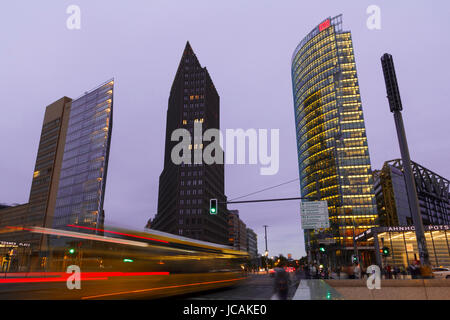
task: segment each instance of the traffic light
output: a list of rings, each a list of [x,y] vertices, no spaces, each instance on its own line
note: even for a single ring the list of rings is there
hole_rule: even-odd
[[[74,254],[75,253],[75,249],[73,248],[71,248],[67,251],[71,254]]]
[[[385,247],[387,246],[384,247],[380,250],[383,256],[389,256],[390,252],[389,247]]]
[[[358,256],[354,255],[352,255],[352,263],[358,263]]]
[[[326,251],[325,245],[324,244],[320,244],[319,249],[320,252],[325,253]]]
[[[218,209],[217,206],[217,199],[210,199],[210,214],[217,214]]]

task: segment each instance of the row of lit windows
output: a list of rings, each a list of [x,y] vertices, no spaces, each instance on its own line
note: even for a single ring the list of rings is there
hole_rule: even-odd
[[[330,72],[335,69],[335,67],[337,64],[337,59],[335,58],[329,58],[331,59],[325,61],[314,69],[310,71],[306,76],[296,83],[301,85],[300,89],[296,86],[297,91],[301,92],[304,91],[304,88],[307,87],[309,88],[312,84],[317,82],[318,79],[325,79],[325,75],[329,80],[328,76],[332,73]]]
[[[318,108],[309,112],[302,117],[298,123],[297,127],[301,127],[306,123],[312,121],[313,121],[317,118],[327,114],[334,110],[336,110],[336,101],[334,100],[330,101],[325,104],[321,104],[321,99],[318,99],[311,104],[305,109],[303,110],[303,114],[309,111],[309,107],[313,105],[313,104],[320,108]],[[300,109],[298,107],[298,114],[300,113]]]
[[[323,56],[317,57],[310,62],[304,69],[299,69],[300,72],[295,72],[294,77],[296,92],[302,89],[298,87],[306,82],[319,72],[327,68],[331,65],[337,65],[338,59],[336,53],[336,49],[330,49],[325,52]]]
[[[299,126],[303,129],[304,126],[307,131],[317,125],[319,125],[325,123],[331,119],[336,117],[337,111],[336,107],[322,114],[320,114],[314,118],[305,123],[304,123],[303,127],[299,122]]]
[[[303,47],[297,54],[298,58],[295,63],[295,70],[302,69],[304,64],[309,64],[311,60],[315,59],[317,55],[318,55],[329,47],[335,47],[335,39],[334,34],[332,34],[324,38],[320,37],[313,39],[309,42],[303,46]],[[324,35],[323,33],[320,35]]]
[[[302,62],[302,64],[306,63],[309,60],[310,63],[305,67],[296,69],[295,73],[294,74],[294,78],[297,85],[300,81],[304,81],[305,77],[306,72],[307,73],[309,74],[312,70],[316,69],[321,62],[325,60],[330,60],[329,55],[334,56],[330,59],[332,59],[336,61],[336,52],[337,52],[336,48],[331,48],[331,49],[327,51],[324,55],[319,58],[313,59],[313,57],[311,57],[306,60]]]
[[[197,123],[202,123],[204,122],[204,118],[200,118],[200,119],[197,118],[192,120],[194,121],[192,122]],[[189,121],[185,119],[183,120],[182,121],[183,125],[186,125],[188,122]]]

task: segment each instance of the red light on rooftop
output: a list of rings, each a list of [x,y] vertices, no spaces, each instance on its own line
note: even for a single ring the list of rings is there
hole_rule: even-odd
[[[330,20],[328,19],[326,20],[319,25],[319,32],[320,32],[329,27],[330,25]]]

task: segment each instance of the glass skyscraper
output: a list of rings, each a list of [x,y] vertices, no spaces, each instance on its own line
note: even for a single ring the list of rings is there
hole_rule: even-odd
[[[373,188],[370,161],[352,41],[351,32],[342,30],[342,15],[325,20],[313,29],[298,45],[292,57],[292,77],[300,184],[302,196],[328,201],[330,228],[323,230],[305,230],[306,251],[314,256],[317,251],[319,238],[326,238],[335,244],[329,245],[329,257],[340,265],[349,264],[354,253],[354,234],[358,234],[377,225],[377,214]],[[359,243],[359,256],[369,261],[373,255],[373,248],[370,242]]]
[[[53,227],[63,229],[70,225],[81,226],[91,228],[103,228],[104,214],[103,208],[110,143],[111,139],[114,81],[112,79],[71,102],[69,121],[64,149],[63,160],[59,180],[56,204],[53,220]]]

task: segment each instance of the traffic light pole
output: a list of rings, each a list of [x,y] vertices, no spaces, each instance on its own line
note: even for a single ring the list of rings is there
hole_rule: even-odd
[[[283,198],[265,199],[253,200],[233,201],[219,202],[219,204],[233,204],[246,203],[265,202],[281,201],[300,200],[318,200],[314,198],[304,197],[292,197],[290,198]]]

